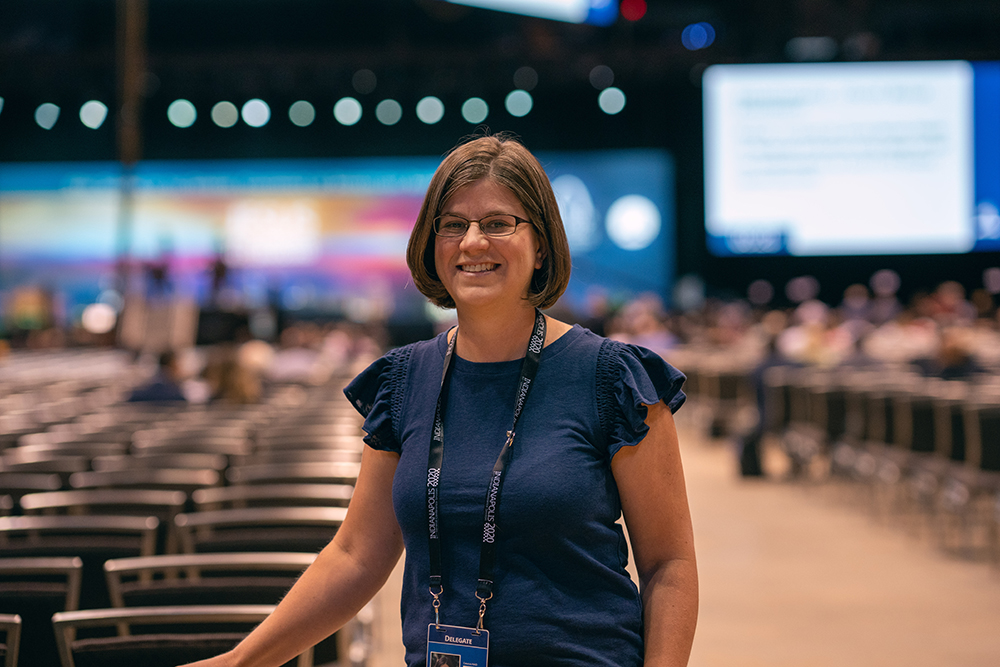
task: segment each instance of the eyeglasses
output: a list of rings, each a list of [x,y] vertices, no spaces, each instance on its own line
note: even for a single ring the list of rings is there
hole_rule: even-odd
[[[528,223],[529,221],[510,214],[497,214],[488,216],[478,220],[471,220],[452,214],[435,217],[433,225],[434,232],[437,236],[456,238],[464,237],[473,222],[478,224],[481,233],[489,237],[500,237],[509,236],[515,233],[517,225],[521,223]]]

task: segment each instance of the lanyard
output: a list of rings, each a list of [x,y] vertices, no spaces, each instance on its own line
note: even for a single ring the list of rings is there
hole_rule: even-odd
[[[496,556],[497,514],[503,481],[509,462],[516,427],[538,368],[545,337],[546,325],[544,315],[536,309],[534,328],[521,367],[512,424],[503,447],[491,472],[485,502],[479,578],[475,596],[480,600],[479,623],[478,628],[482,629],[486,603],[493,595],[493,581]],[[426,495],[430,568],[430,587],[435,613],[435,624],[439,626],[440,595],[443,594],[438,491],[444,448],[443,417],[447,397],[446,386],[452,365],[458,330],[449,342],[445,356],[429,451]]]

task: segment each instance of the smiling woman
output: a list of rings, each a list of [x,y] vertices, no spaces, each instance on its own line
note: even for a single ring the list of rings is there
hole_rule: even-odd
[[[337,534],[270,617],[233,651],[198,667],[281,664],[347,622],[381,586],[406,547],[401,606],[407,667],[425,667],[449,660],[500,667],[540,663],[565,667],[677,667],[687,663],[697,614],[697,581],[691,524],[672,413],[684,402],[683,375],[649,350],[612,341],[543,315],[568,286],[570,260],[566,237],[550,183],[536,158],[521,144],[503,135],[479,137],[458,146],[445,158],[433,176],[408,244],[407,259],[415,284],[434,304],[456,308],[458,327],[428,340],[394,349],[363,371],[344,390],[349,401],[365,416],[366,448],[349,512]],[[621,516],[627,525],[640,581],[630,579]]]

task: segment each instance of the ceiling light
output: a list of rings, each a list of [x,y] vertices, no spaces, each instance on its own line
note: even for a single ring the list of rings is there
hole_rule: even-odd
[[[363,112],[362,106],[357,99],[350,97],[345,97],[337,101],[334,107],[333,112],[335,119],[341,124],[347,126],[351,126],[359,122]]]
[[[531,96],[527,91],[521,90],[515,90],[508,94],[505,100],[505,106],[508,112],[513,116],[518,117],[522,117],[528,114],[531,110],[533,106],[533,100]]]
[[[252,127],[261,127],[267,124],[270,118],[270,107],[262,100],[254,98],[248,101],[242,107],[241,114],[244,122]]]
[[[464,119],[468,122],[474,124],[480,123],[488,117],[489,110],[487,103],[482,98],[474,97],[469,99],[462,105],[461,112]]]
[[[195,122],[197,115],[195,106],[189,101],[185,99],[177,99],[168,106],[167,113],[168,120],[175,126],[179,128],[188,128]]]
[[[36,108],[35,115],[35,120],[38,125],[45,130],[49,130],[53,128],[57,121],[60,113],[60,107],[51,103],[43,103]]]
[[[223,128],[228,128],[232,127],[238,122],[240,114],[238,109],[232,102],[226,101],[222,101],[213,106],[211,113],[211,118],[216,125]]]
[[[376,106],[375,114],[377,119],[383,124],[389,126],[394,125],[400,121],[402,117],[402,107],[398,102],[392,99],[385,99]]]
[[[100,101],[90,100],[82,105],[80,109],[79,116],[82,123],[87,127],[95,130],[101,127],[107,116],[108,112],[107,106]]]
[[[312,104],[307,101],[301,100],[292,104],[289,109],[289,118],[294,125],[301,127],[305,127],[310,125],[314,122],[316,114],[315,109]]]
[[[416,109],[416,114],[421,121],[427,124],[434,124],[438,122],[443,118],[444,112],[444,104],[438,97],[428,96],[421,99],[418,103]]]

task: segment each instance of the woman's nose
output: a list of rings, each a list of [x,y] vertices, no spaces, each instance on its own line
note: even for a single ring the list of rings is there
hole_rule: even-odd
[[[489,237],[484,234],[477,223],[471,223],[461,241],[460,245],[464,248],[473,248],[488,245],[489,241]]]

